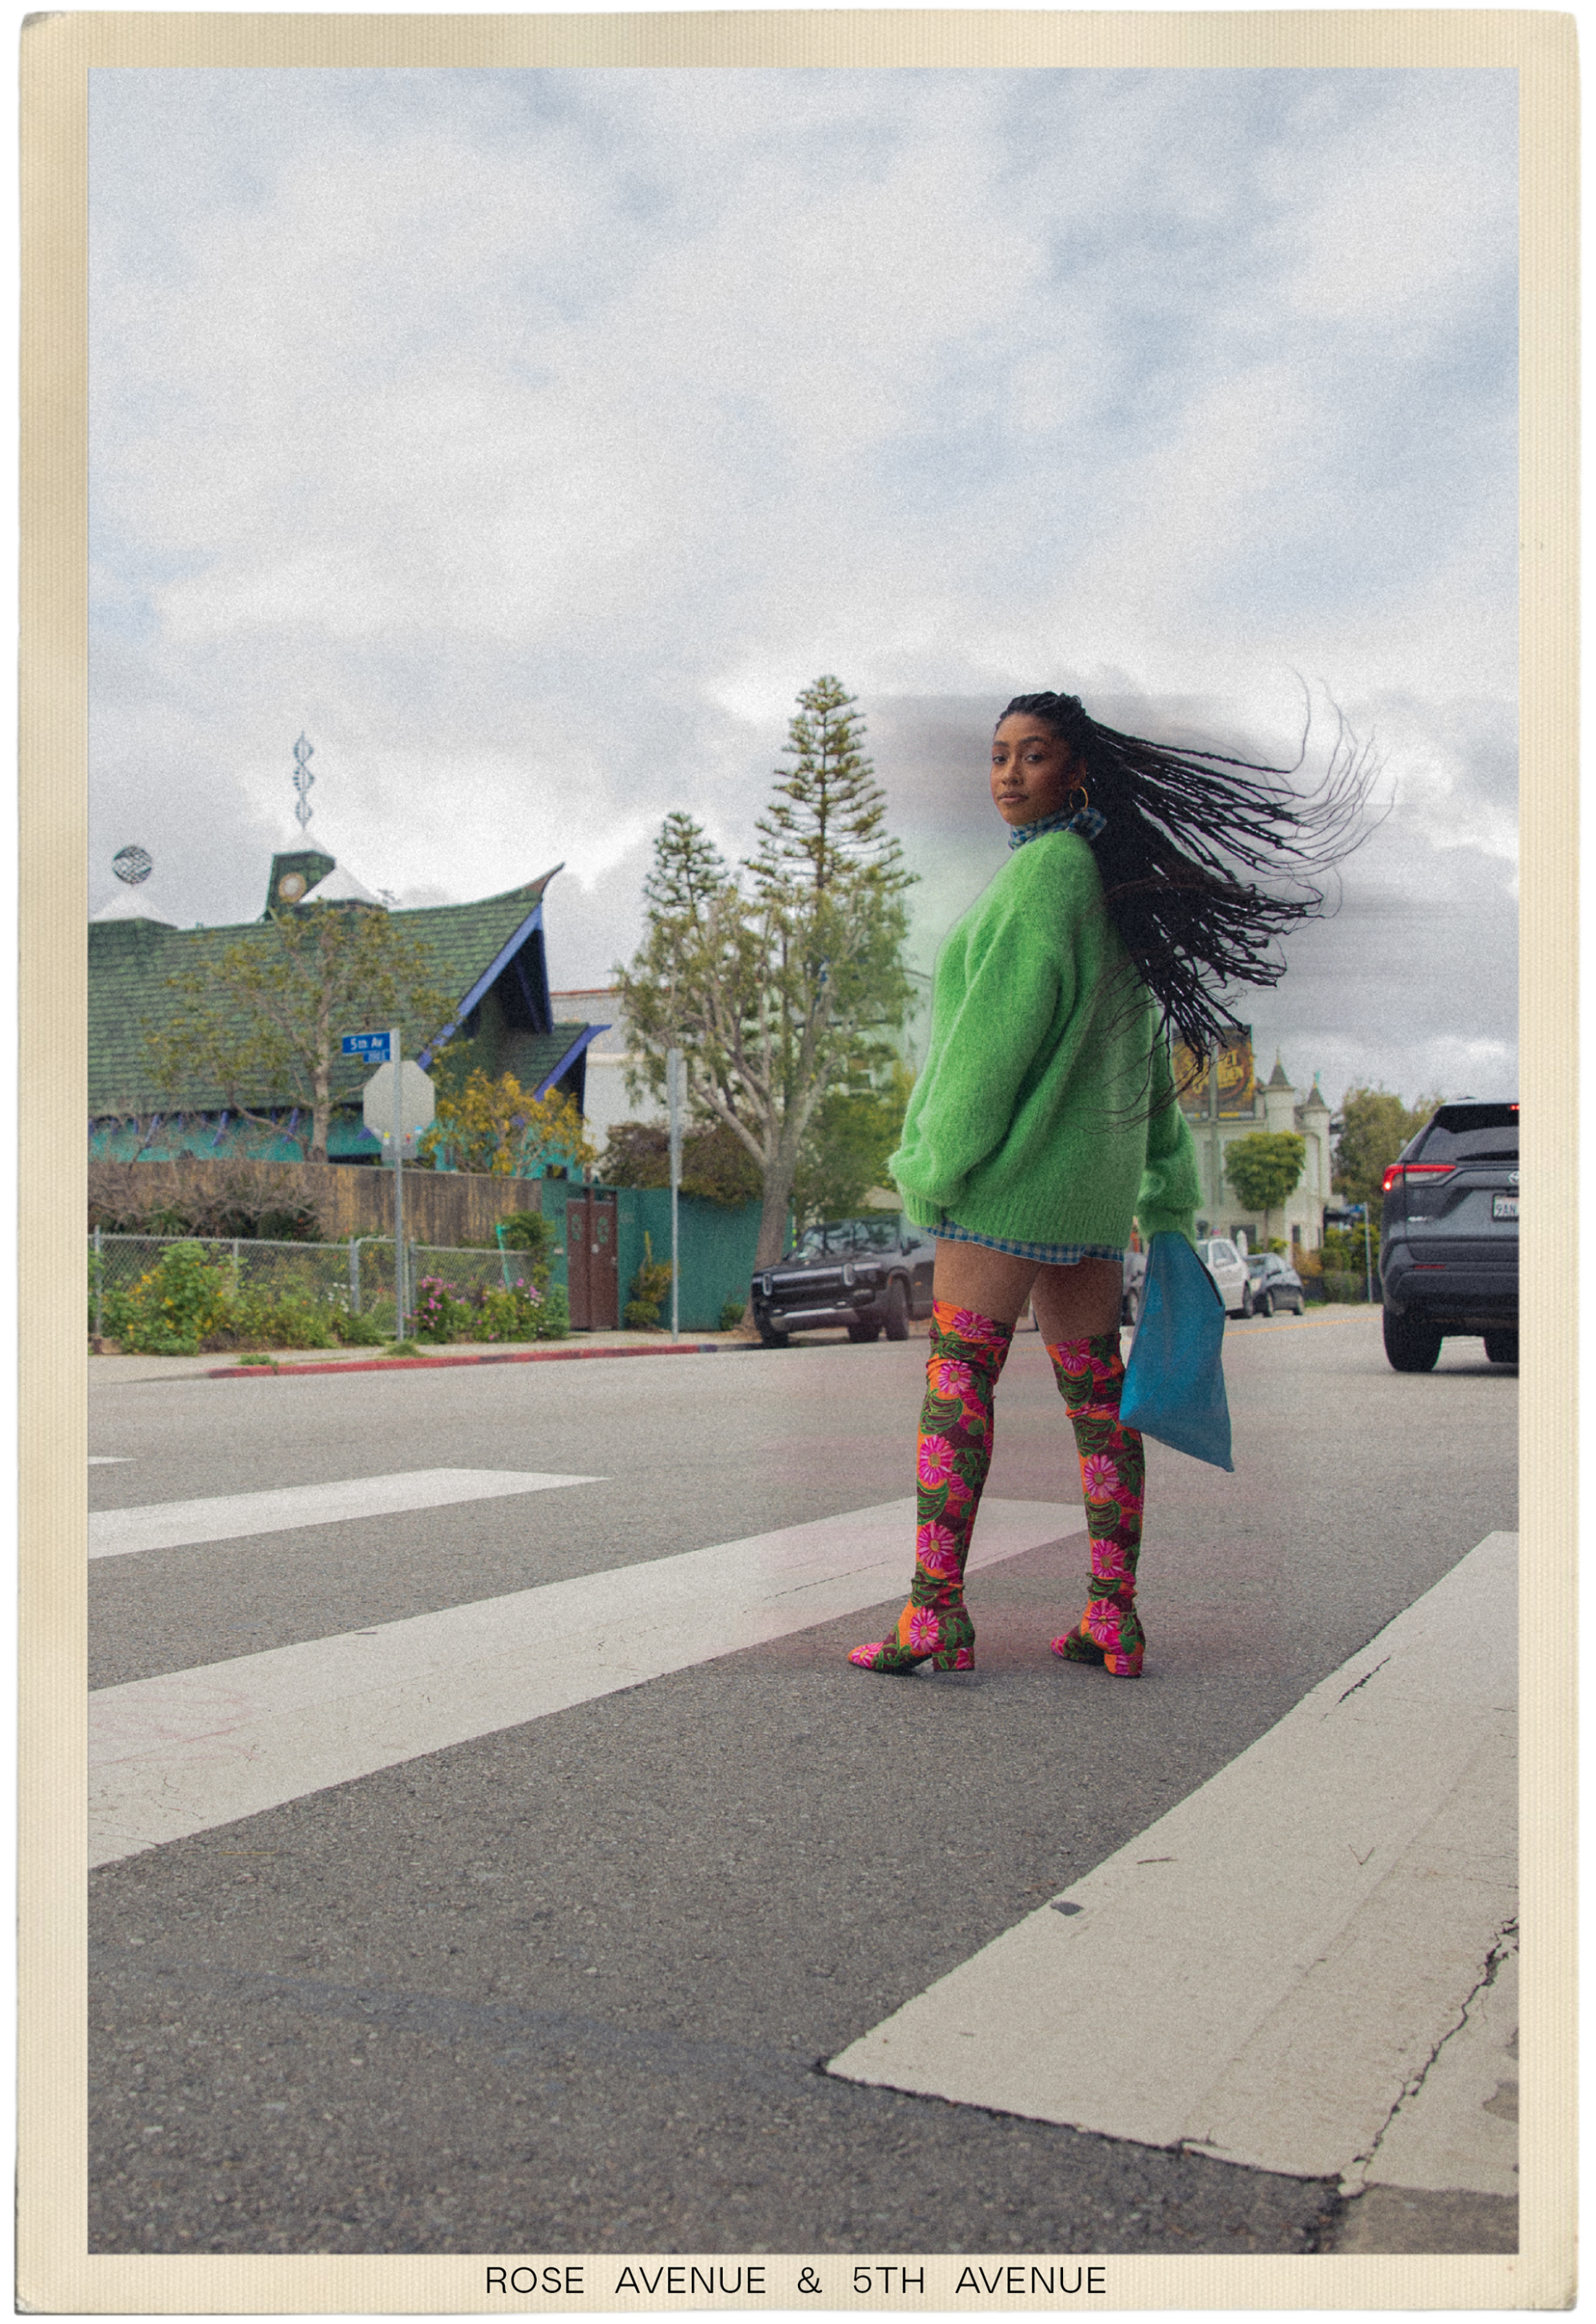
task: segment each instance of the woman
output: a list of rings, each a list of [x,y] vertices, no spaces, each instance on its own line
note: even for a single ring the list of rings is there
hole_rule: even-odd
[[[1143,1508],[1143,1442],[1120,1422],[1121,1259],[1135,1217],[1145,1239],[1167,1229],[1191,1237],[1201,1192],[1195,1148],[1170,1071],[1170,1036],[1201,1056],[1235,1027],[1214,993],[1229,982],[1274,983],[1284,970],[1270,940],[1323,908],[1323,895],[1301,876],[1334,860],[1365,798],[1367,761],[1343,733],[1324,786],[1311,799],[1296,797],[1275,768],[1158,745],[1097,724],[1075,696],[1039,693],[1012,700],[998,723],[992,751],[992,796],[1010,833],[1009,860],[947,938],[936,964],[931,1042],[890,1166],[909,1215],[936,1236],[931,1347],[919,1434],[917,1554],[910,1595],[891,1637],[853,1649],[849,1660],[873,1672],[972,1669],[975,1637],[962,1593],[965,1559],[992,1452],[993,1396],[1018,1316],[1030,1301],[1074,1427],[1092,1551],[1089,1598],[1079,1624],[1052,1642],[1054,1654],[1128,1678],[1140,1674],[1146,1641],[1134,1600]],[[1267,895],[1257,880],[1294,874],[1296,893]]]

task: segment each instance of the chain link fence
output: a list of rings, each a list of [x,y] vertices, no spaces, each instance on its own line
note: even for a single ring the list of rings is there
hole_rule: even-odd
[[[106,1301],[134,1291],[177,1243],[197,1245],[209,1264],[231,1271],[235,1290],[277,1299],[298,1300],[392,1324],[396,1319],[393,1237],[362,1237],[335,1244],[189,1236],[143,1236],[95,1231],[88,1238],[88,1326],[95,1338],[104,1337]],[[466,1250],[420,1245],[406,1240],[406,1313],[413,1314],[422,1278],[438,1278],[457,1297],[480,1290],[514,1289],[533,1283],[530,1257],[521,1250]]]

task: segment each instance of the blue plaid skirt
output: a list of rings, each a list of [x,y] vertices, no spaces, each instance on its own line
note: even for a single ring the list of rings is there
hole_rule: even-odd
[[[937,1239],[965,1242],[1002,1251],[1044,1265],[1059,1266],[1074,1265],[1088,1259],[1120,1263],[1124,1254],[1117,1248],[1087,1244],[1047,1244],[1019,1241],[979,1233],[962,1227],[945,1214],[933,1231]]]

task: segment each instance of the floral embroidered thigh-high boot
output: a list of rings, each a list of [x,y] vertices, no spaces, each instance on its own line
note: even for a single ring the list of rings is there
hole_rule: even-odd
[[[1047,1344],[1058,1384],[1069,1411],[1079,1455],[1090,1541],[1091,1577],[1089,1602],[1078,1628],[1051,1641],[1053,1652],[1065,1659],[1095,1663],[1119,1677],[1140,1675],[1146,1639],[1134,1603],[1144,1500],[1145,1459],[1141,1434],[1120,1423],[1120,1404],[1124,1371],[1117,1329],[1111,1333]]]
[[[907,1673],[928,1658],[936,1670],[973,1669],[974,1632],[962,1595],[965,1559],[993,1444],[993,1394],[1012,1339],[1010,1326],[940,1300],[933,1306],[927,1388],[918,1435],[916,1561],[910,1595],[891,1637],[852,1649],[848,1659],[860,1667],[879,1672]]]

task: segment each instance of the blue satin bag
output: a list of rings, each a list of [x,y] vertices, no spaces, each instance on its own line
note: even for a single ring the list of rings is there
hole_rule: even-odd
[[[1184,1236],[1171,1231],[1153,1235],[1144,1277],[1139,1321],[1122,1388],[1120,1414],[1123,1424],[1195,1458],[1232,1472],[1231,1423],[1222,1366],[1224,1303],[1217,1284]]]

